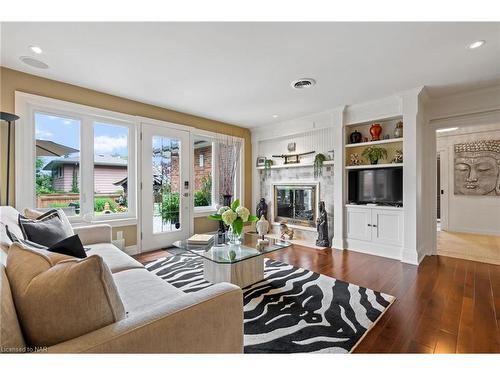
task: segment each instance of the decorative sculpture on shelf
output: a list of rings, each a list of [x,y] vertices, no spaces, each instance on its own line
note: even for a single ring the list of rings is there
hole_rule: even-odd
[[[324,201],[319,201],[319,214],[316,223],[318,235],[316,242],[316,246],[325,247],[330,247],[330,242],[328,232],[328,221],[327,214]]]
[[[286,238],[284,237],[288,237],[288,240],[292,240],[294,235],[294,230],[287,227],[286,221],[282,221],[280,224],[280,236],[281,240],[285,240]]]
[[[273,158],[283,158],[284,160],[284,164],[296,164],[300,163],[300,156],[308,155],[313,153],[314,155],[315,151],[311,151],[309,152],[300,153],[294,154],[286,154],[276,155],[272,155]]]
[[[260,200],[256,208],[256,216],[260,218],[260,217],[264,216],[265,219],[267,219],[268,210],[268,206],[265,200],[265,198],[260,198]]]
[[[350,165],[352,166],[356,166],[361,165],[361,162],[360,157],[358,153],[354,153],[350,155]]]
[[[394,156],[392,160],[392,163],[402,163],[403,161],[403,154],[402,150],[396,150]]]

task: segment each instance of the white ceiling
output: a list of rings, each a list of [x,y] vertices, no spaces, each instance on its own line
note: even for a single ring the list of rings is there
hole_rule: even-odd
[[[500,82],[500,23],[1,23],[1,64],[6,67],[168,108],[247,127],[262,126],[343,105],[375,99],[422,85],[431,86],[431,95],[440,96],[464,89],[488,86]],[[303,77],[315,78],[318,85],[308,90],[293,90],[290,81]],[[18,58],[24,55],[39,58],[51,67],[46,70],[35,69],[23,64]],[[466,46],[479,38],[488,42],[478,50],[468,50]],[[36,55],[28,49],[28,45],[39,45],[43,50],[43,55]]]

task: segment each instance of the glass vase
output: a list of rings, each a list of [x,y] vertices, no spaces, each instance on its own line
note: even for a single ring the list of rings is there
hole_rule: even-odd
[[[232,245],[240,245],[242,244],[243,234],[242,232],[238,232],[234,230],[233,226],[231,225],[228,230],[227,236],[228,234],[229,243]]]

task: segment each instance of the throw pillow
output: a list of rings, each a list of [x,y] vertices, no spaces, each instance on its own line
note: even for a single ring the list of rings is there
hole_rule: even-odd
[[[63,222],[67,238],[75,234],[70,222],[68,218],[63,209],[52,209],[45,212],[27,208],[24,211],[24,216],[30,219],[40,219],[44,215],[51,214],[49,213],[57,212],[62,222]]]
[[[48,248],[48,251],[54,252],[79,258],[86,258],[87,256],[84,248],[78,235],[76,234],[63,240]]]
[[[19,226],[24,234],[24,239],[45,246],[49,247],[59,242],[68,237],[63,223],[57,211],[50,211],[42,215],[36,219],[29,219],[21,215],[18,216]]]
[[[14,301],[25,338],[28,344],[34,346],[49,346],[72,339],[114,323],[125,317],[125,311],[110,271],[100,256],[94,255],[80,260],[45,250],[28,248],[19,243],[14,243],[9,250],[6,269]]]
[[[28,247],[45,250],[79,258],[83,258],[87,257],[86,252],[90,248],[84,248],[78,235],[76,234],[65,239],[55,244],[49,248],[45,246],[26,240],[18,238],[15,234],[10,231],[8,226],[5,226],[6,233],[8,238],[13,242],[17,242],[22,244]]]

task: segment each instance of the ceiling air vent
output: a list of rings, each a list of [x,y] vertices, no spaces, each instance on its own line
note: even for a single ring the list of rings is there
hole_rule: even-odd
[[[21,56],[19,59],[24,63],[32,67],[42,69],[46,69],[50,67],[45,63],[39,60],[26,56]]]
[[[313,79],[309,78],[301,78],[301,79],[293,81],[291,84],[292,87],[296,89],[302,89],[309,88],[315,85],[316,83],[317,82]]]

